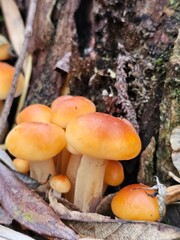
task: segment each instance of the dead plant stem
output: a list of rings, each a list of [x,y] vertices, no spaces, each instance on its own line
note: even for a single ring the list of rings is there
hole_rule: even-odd
[[[30,2],[28,15],[27,20],[27,22],[25,32],[25,36],[21,51],[15,67],[15,71],[12,83],[8,96],[6,100],[2,111],[0,117],[0,142],[4,141],[3,140],[3,130],[5,127],[12,105],[14,97],[15,91],[17,84],[19,75],[22,69],[23,64],[26,56],[28,44],[31,36],[32,34],[33,24],[35,16],[36,8],[37,4],[37,0],[31,0]]]

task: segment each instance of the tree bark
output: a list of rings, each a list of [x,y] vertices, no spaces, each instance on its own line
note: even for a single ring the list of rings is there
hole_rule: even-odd
[[[171,159],[170,135],[173,128],[180,124],[180,84],[178,78],[180,69],[179,67],[180,59],[178,55],[179,50],[178,29],[178,12],[179,5],[178,0],[173,1],[161,0],[144,1],[138,0],[103,0],[59,1],[39,0],[37,13],[34,26],[34,34],[29,49],[33,54],[34,59],[32,79],[27,99],[26,105],[37,102],[49,105],[58,96],[63,93],[62,88],[66,88],[66,93],[74,95],[82,95],[91,99],[96,105],[98,111],[106,112],[118,117],[124,117],[130,120],[139,132],[143,147],[142,151],[146,150],[141,158],[139,157],[131,161],[123,162],[126,178],[125,184],[131,183],[137,180],[147,184],[152,184],[154,175],[158,176],[163,183],[170,184],[171,180],[167,173],[171,171],[177,174]],[[60,67],[55,66],[60,60]]]

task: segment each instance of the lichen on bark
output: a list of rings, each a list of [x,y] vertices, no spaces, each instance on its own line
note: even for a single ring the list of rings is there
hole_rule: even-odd
[[[158,142],[157,157],[157,173],[163,181],[167,181],[171,178],[168,176],[168,172],[171,171],[178,174],[172,163],[171,156],[172,151],[170,143],[170,136],[174,127],[178,126],[180,123],[180,78],[179,80],[180,72],[180,55],[178,54],[180,51],[180,31],[175,42],[174,50],[169,62],[168,69],[169,71],[165,80],[165,83],[163,93],[162,101],[160,105],[160,126]]]

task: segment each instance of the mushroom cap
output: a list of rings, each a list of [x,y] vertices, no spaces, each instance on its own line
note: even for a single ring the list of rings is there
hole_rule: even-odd
[[[5,143],[9,152],[14,156],[25,160],[34,161],[40,161],[47,160],[58,154],[66,145],[65,134],[63,129],[53,124],[48,123],[34,122],[23,122],[12,129],[8,134],[6,138]]]
[[[68,177],[64,175],[58,174],[60,175],[57,175],[53,176],[50,180],[50,185],[52,189],[56,191],[61,193],[65,193],[69,192],[69,191],[71,187],[71,183]]]
[[[56,99],[53,102],[51,106],[52,110],[52,115],[51,122],[60,126],[63,128],[66,128],[68,124],[73,118],[87,113],[94,112],[96,111],[96,108],[93,102],[86,98],[81,96],[61,96]]]
[[[101,159],[122,160],[128,160],[133,158],[137,156],[141,149],[141,142],[139,137],[131,123],[124,119],[117,118],[107,114],[101,113],[96,112],[87,114],[74,118],[68,125],[66,129],[67,148],[70,150],[71,148],[80,153],[81,154],[85,154],[97,158]]]
[[[28,173],[30,169],[30,165],[29,161],[24,160],[19,158],[15,158],[13,161],[13,163],[17,171],[21,173]]]
[[[10,89],[12,82],[15,70],[15,68],[8,64],[3,62],[0,62],[0,94],[0,98],[1,100],[6,99]],[[15,96],[15,97],[19,96],[22,93],[23,89],[24,82],[24,78],[22,74],[20,74],[19,77],[16,89]]]
[[[0,46],[0,61],[6,60],[12,57],[11,54],[11,47],[9,43],[5,43],[1,45]]]
[[[160,216],[158,201],[157,197],[153,197],[148,195],[149,194],[153,194],[155,190],[148,190],[150,187],[146,185],[140,184],[131,184],[121,189],[113,198],[111,203],[111,207],[114,214],[119,218],[126,220],[132,220],[151,221],[155,221],[159,220]]]
[[[119,185],[123,182],[124,178],[124,171],[123,167],[121,163],[117,161],[107,160],[105,171],[104,178],[104,182],[108,185],[113,186],[117,186]]]
[[[25,108],[20,112],[19,113],[16,118],[16,123],[19,124],[23,122],[50,122],[51,116],[51,108],[45,105],[41,104],[34,104],[30,105]]]

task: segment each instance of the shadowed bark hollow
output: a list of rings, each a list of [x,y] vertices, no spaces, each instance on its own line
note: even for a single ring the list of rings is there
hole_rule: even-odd
[[[175,42],[178,36],[179,6],[178,1],[158,0],[146,1],[137,0],[127,1],[107,0],[87,1],[83,0],[79,1],[45,1],[39,0],[33,35],[29,48],[34,57],[33,73],[26,103],[28,105],[35,102],[41,102],[49,105],[61,92],[64,86],[71,95],[82,95],[91,99],[96,105],[98,111],[106,112],[112,115],[129,119],[139,131],[142,141],[144,151],[139,170],[139,158],[123,163],[127,178],[126,183],[136,182],[138,173],[138,180],[148,184],[153,184],[153,175],[157,174],[164,183],[169,184],[171,180],[168,175],[169,170],[177,174],[171,160],[171,151],[169,137],[173,128],[180,124],[180,85],[178,79],[179,71],[179,57],[174,48],[179,49],[179,43]],[[68,55],[66,69],[62,60]],[[60,68],[55,68],[58,61],[62,63]]]

